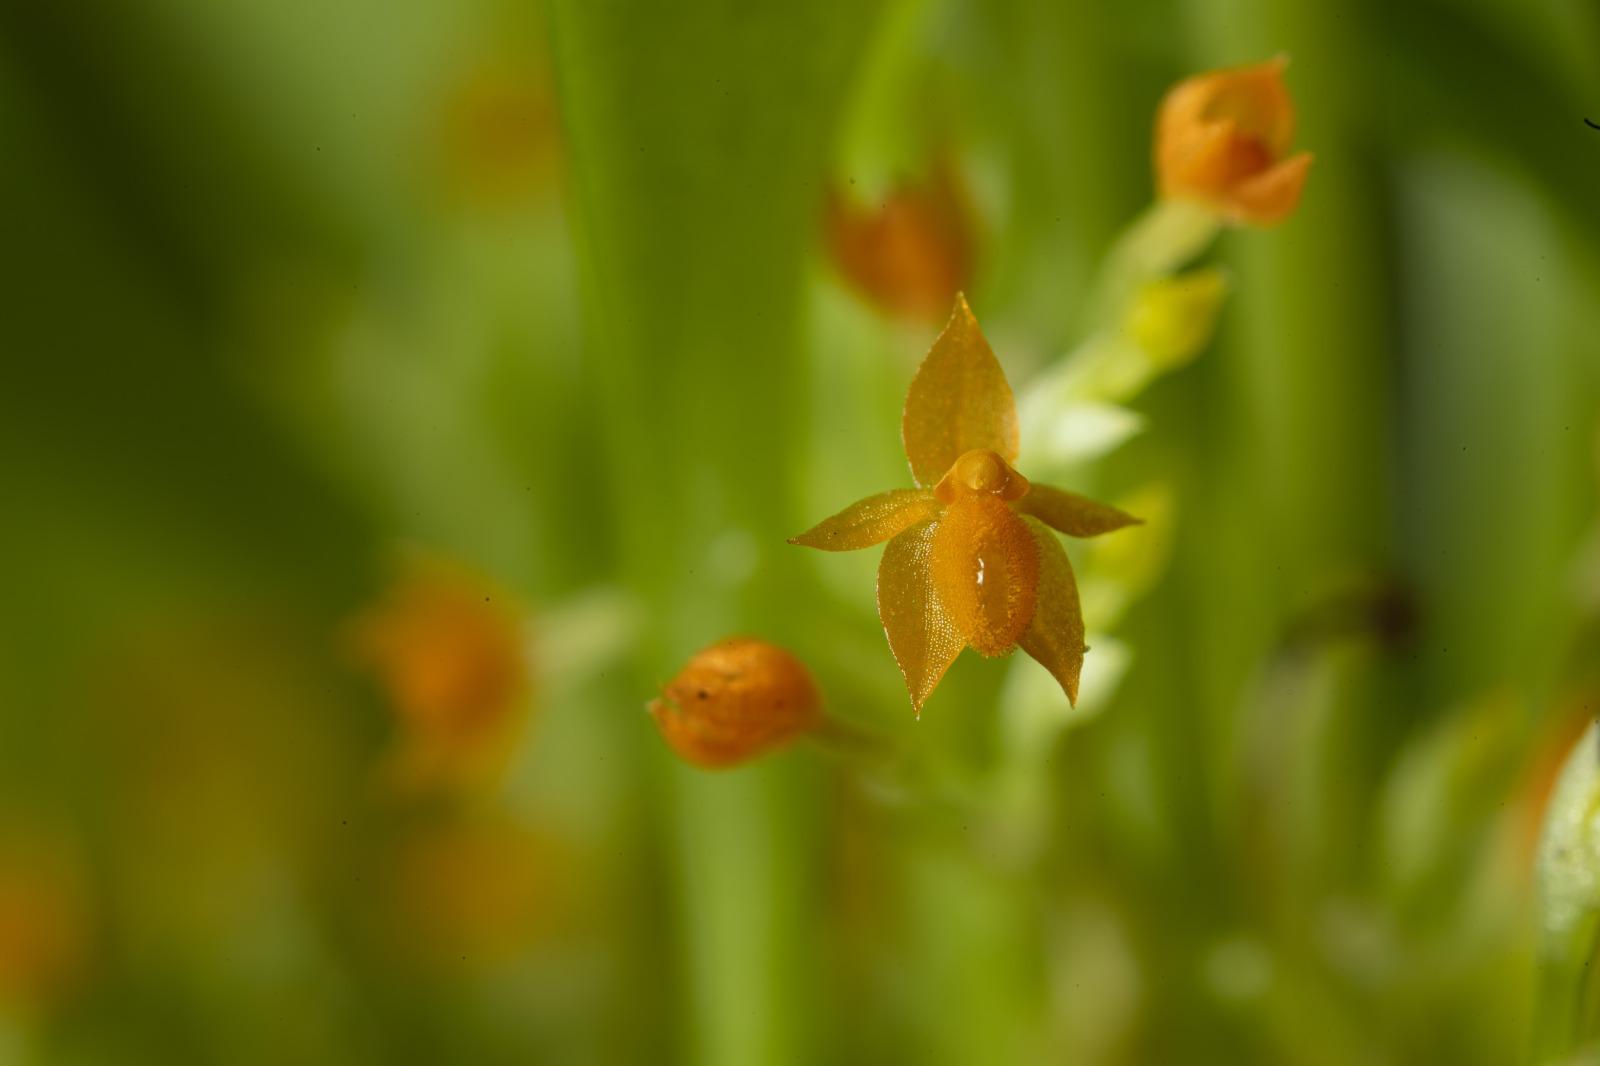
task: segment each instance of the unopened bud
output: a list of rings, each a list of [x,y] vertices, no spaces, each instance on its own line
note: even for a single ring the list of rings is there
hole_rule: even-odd
[[[705,768],[721,768],[749,760],[812,729],[820,720],[821,695],[807,668],[795,657],[780,647],[754,638],[736,637],[718,642],[697,653],[648,707],[666,741],[683,760]]]
[[[1286,219],[1297,207],[1311,161],[1310,153],[1289,154],[1295,122],[1294,105],[1282,78],[1288,61],[1282,56],[1261,64],[1206,73],[1185,80],[1167,94],[1158,112],[1155,140],[1155,159],[1158,181],[1164,198],[1199,201],[1235,224],[1269,225]]]

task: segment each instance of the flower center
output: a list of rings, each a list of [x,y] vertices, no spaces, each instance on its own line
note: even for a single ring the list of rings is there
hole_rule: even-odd
[[[936,496],[942,501],[948,503],[962,496],[977,495],[995,495],[1006,501],[1018,499],[1028,491],[1029,484],[1021,475],[1017,474],[999,454],[989,449],[973,449],[958,458],[935,489]]]
[[[984,450],[976,450],[964,454],[955,464],[956,477],[965,487],[974,492],[989,493],[997,491],[1003,486],[1006,480],[1005,464],[995,452]]]

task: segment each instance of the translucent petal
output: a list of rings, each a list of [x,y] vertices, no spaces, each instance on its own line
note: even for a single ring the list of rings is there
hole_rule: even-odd
[[[931,544],[939,523],[930,521],[906,530],[888,542],[878,572],[877,593],[879,615],[893,653],[903,675],[915,710],[920,715],[921,708],[965,643],[939,601],[931,579]]]
[[[856,550],[883,542],[912,526],[935,517],[942,505],[926,490],[893,490],[860,500],[796,537],[790,538],[789,543],[830,551]]]
[[[935,485],[960,455],[974,449],[989,449],[1014,462],[1018,452],[1018,425],[1013,395],[1001,368],[963,297],[958,296],[952,317],[924,359],[909,387],[902,420],[902,438],[916,483],[923,486]]]
[[[1037,519],[1026,516],[1023,521],[1038,547],[1040,568],[1037,591],[1037,606],[1032,619],[1018,641],[1023,650],[1047,668],[1060,684],[1071,703],[1075,705],[1085,649],[1084,628],[1075,578],[1067,554],[1053,533]]]
[[[965,496],[946,507],[932,542],[932,576],[939,600],[967,643],[984,656],[1009,654],[1033,616],[1039,576],[1039,551],[1027,528],[1006,503],[994,496]]]
[[[1020,513],[1032,516],[1063,533],[1077,537],[1091,537],[1132,525],[1140,524],[1141,520],[1110,506],[1079,495],[1045,485],[1035,484],[1030,492],[1015,504]]]

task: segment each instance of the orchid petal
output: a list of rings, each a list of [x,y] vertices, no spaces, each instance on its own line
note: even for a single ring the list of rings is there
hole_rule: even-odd
[[[790,538],[789,543],[830,551],[846,551],[869,547],[889,539],[916,524],[936,517],[942,505],[926,490],[893,490],[862,499],[796,537]]]
[[[1140,524],[1142,520],[1129,515],[1115,508],[1080,495],[1040,484],[1035,484],[1030,492],[1015,504],[1020,513],[1032,516],[1058,531],[1076,537],[1092,537],[1132,525]]]
[[[939,523],[931,520],[904,531],[888,542],[878,571],[877,598],[880,619],[917,714],[950,665],[966,644],[937,597],[931,578],[931,546]]]
[[[1075,704],[1085,651],[1084,628],[1075,577],[1066,552],[1054,534],[1038,519],[1024,516],[1023,521],[1038,547],[1039,567],[1037,606],[1032,619],[1017,641],[1023,650],[1048,669],[1060,684],[1071,704]]]
[[[1001,367],[964,298],[958,295],[951,319],[922,362],[909,387],[902,420],[902,439],[916,483],[924,487],[936,484],[958,457],[975,448],[995,451],[1010,463],[1017,458],[1019,431],[1014,399]]]

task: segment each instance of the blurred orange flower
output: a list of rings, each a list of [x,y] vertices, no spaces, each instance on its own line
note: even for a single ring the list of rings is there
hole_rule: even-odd
[[[941,157],[923,183],[898,182],[876,209],[857,204],[836,187],[827,199],[825,224],[828,249],[839,272],[852,287],[884,312],[903,317],[933,321],[943,314],[953,297],[971,281],[974,239],[971,209],[953,164]]]
[[[403,786],[443,783],[463,784],[495,776],[503,767],[519,731],[531,688],[523,615],[492,582],[463,568],[434,558],[412,561],[377,603],[354,621],[349,638],[356,660],[376,675],[396,712],[402,735],[394,769]]]
[[[489,969],[512,961],[529,949],[552,924],[556,869],[570,876],[570,857],[558,853],[550,842],[505,814],[449,814],[417,824],[387,846],[382,857],[380,931],[387,950],[425,969],[445,971]]]
[[[1160,192],[1164,198],[1197,200],[1213,208],[1231,222],[1262,225],[1279,222],[1292,213],[1298,203],[1312,158],[1307,152],[1288,155],[1295,124],[1294,104],[1282,80],[1288,59],[1281,56],[1261,64],[1206,73],[1185,80],[1170,90],[1160,106],[1156,127],[1154,156]]]
[[[1111,507],[1053,487],[1032,485],[1010,466],[1018,454],[1018,424],[1012,392],[965,299],[958,296],[952,317],[919,368],[909,388],[902,421],[903,441],[918,488],[894,490],[861,500],[790,541],[828,551],[855,550],[889,540],[879,570],[877,592],[879,615],[917,713],[960,651],[969,646],[986,656],[1006,655],[1019,645],[1054,674],[1070,701],[1075,701],[1085,645],[1077,587],[1069,559],[1050,529],[1081,537],[1095,536],[1139,521]]]
[[[794,656],[780,647],[754,638],[739,637],[722,640],[698,652],[648,707],[668,745],[684,760],[705,768],[719,768],[741,763],[793,739],[821,722],[821,695],[807,668]]]
[[[516,201],[552,185],[560,152],[559,119],[548,72],[538,60],[488,63],[473,70],[451,90],[443,105],[439,133],[447,181],[467,199],[490,205]]]
[[[60,1000],[83,975],[89,954],[90,920],[80,858],[65,841],[31,828],[0,827],[0,1009],[41,1010]]]

